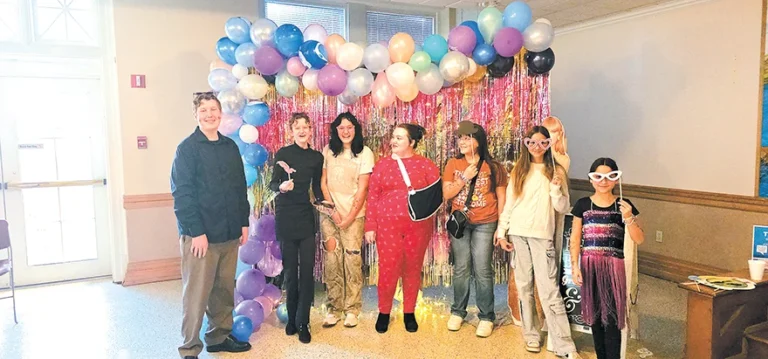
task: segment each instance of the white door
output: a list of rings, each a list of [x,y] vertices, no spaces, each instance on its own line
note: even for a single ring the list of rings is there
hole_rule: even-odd
[[[0,218],[8,218],[14,261],[16,285],[26,285],[108,275],[111,271],[105,155],[105,114],[101,65],[98,61],[84,60],[63,61],[23,60],[0,60],[0,141],[4,206],[0,210]],[[7,276],[3,277],[0,287],[7,285]]]

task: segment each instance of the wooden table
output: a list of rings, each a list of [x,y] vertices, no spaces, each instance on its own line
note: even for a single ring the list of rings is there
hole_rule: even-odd
[[[756,283],[756,288],[752,290],[715,291],[713,288],[701,285],[681,283],[677,286],[688,291],[687,308],[687,326],[685,350],[685,358],[697,359],[706,358],[726,358],[741,353],[744,330],[749,326],[763,322],[768,321],[768,273],[761,281]],[[737,272],[727,273],[721,275],[749,279],[749,271],[745,269]]]

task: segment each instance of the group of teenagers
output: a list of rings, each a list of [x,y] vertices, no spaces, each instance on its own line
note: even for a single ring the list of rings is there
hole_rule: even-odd
[[[277,193],[275,200],[276,235],[282,249],[288,318],[285,334],[296,335],[303,344],[311,341],[309,322],[314,293],[315,237],[318,230],[322,233],[328,311],[322,327],[333,327],[343,320],[344,327],[356,327],[362,307],[362,243],[375,243],[379,260],[377,333],[387,333],[397,282],[402,279],[404,328],[410,333],[419,330],[415,314],[425,252],[435,230],[435,220],[413,220],[408,208],[409,189],[423,189],[441,180],[443,197],[453,213],[461,212],[467,220],[460,234],[450,231],[454,296],[446,329],[458,332],[465,321],[470,293],[470,280],[474,280],[479,321],[475,335],[488,338],[494,329],[494,271],[491,260],[496,245],[511,253],[515,280],[521,306],[524,347],[528,352],[541,352],[541,339],[535,315],[534,284],[538,291],[554,353],[565,358],[579,358],[559,289],[558,234],[562,236],[563,216],[570,212],[573,216],[570,244],[572,278],[581,288],[583,320],[591,326],[597,358],[621,358],[621,331],[627,324],[627,286],[623,253],[625,241],[643,242],[643,232],[637,217],[639,213],[629,200],[612,194],[622,174],[614,160],[602,157],[594,161],[587,176],[596,191],[571,205],[567,174],[570,161],[565,152],[561,122],[552,116],[526,132],[519,158],[509,173],[490,155],[486,131],[478,124],[463,120],[455,133],[458,153],[446,163],[442,176],[437,164],[415,152],[426,132],[422,126],[405,123],[396,125],[390,137],[391,154],[376,161],[374,154],[364,143],[361,124],[350,112],[340,114],[329,126],[329,144],[320,151],[311,148],[312,120],[304,113],[294,113],[288,123],[293,143],[276,151],[270,189]],[[213,248],[248,239],[248,215],[244,176],[236,143],[217,132],[221,109],[215,96],[198,95],[194,103],[199,127],[178,147],[170,181],[181,235],[184,319],[181,327],[186,342],[178,349],[183,358],[195,358],[203,348],[199,336],[204,312],[210,320],[205,337],[208,351],[247,351],[251,346],[227,334],[232,325],[233,280],[237,254]],[[214,152],[217,146],[222,153],[203,155],[204,151]]]

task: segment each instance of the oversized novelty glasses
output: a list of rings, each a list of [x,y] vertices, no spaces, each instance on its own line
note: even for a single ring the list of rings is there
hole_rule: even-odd
[[[547,139],[535,140],[531,138],[525,138],[523,142],[528,149],[531,150],[536,147],[538,147],[545,151],[550,148],[550,147],[552,143],[551,139]]]
[[[622,176],[622,171],[618,170],[617,171],[613,171],[608,173],[603,173],[591,172],[587,175],[592,181],[599,182],[603,180],[603,179],[607,179],[614,182],[619,180]]]

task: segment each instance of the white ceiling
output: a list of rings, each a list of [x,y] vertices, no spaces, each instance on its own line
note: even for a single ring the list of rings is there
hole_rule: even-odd
[[[562,27],[586,21],[609,16],[643,7],[670,2],[675,0],[526,0],[533,12],[534,19],[543,17],[549,19],[554,27]],[[395,3],[439,7],[447,7],[468,10],[480,10],[485,7],[495,5],[501,10],[512,1],[508,0],[489,1],[485,0],[378,0],[377,3]]]

